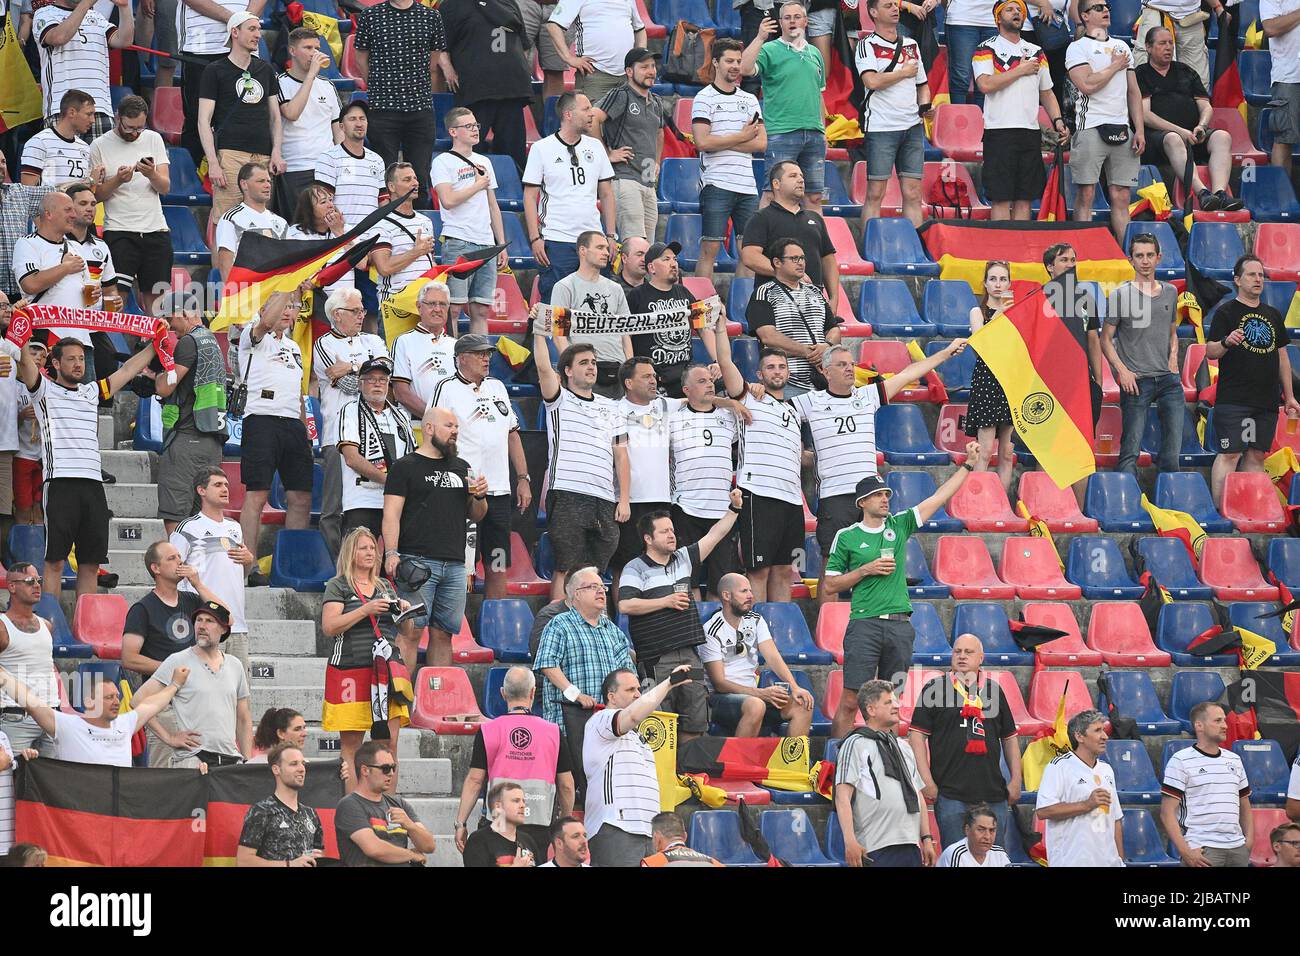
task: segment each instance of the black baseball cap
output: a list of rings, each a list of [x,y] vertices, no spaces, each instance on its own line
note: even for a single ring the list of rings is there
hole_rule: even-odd
[[[879,475],[870,475],[859,481],[855,490],[855,506],[859,505],[862,500],[870,496],[883,491],[887,496],[892,496],[892,490]]]
[[[373,371],[381,371],[391,376],[393,369],[393,364],[388,358],[380,356],[370,358],[361,364],[358,370],[358,375],[363,376]]]
[[[199,614],[206,614],[214,618],[223,626],[225,633],[222,637],[223,642],[229,634],[231,627],[231,615],[229,609],[219,603],[211,601],[205,601],[190,614],[191,623],[195,622]]]
[[[645,262],[647,265],[661,257],[665,252],[670,251],[677,255],[681,254],[682,248],[681,243],[674,241],[664,243],[657,242],[651,245],[646,253]]]
[[[626,54],[624,62],[624,70],[647,59],[659,59],[660,55],[646,48],[637,47],[632,49]]]

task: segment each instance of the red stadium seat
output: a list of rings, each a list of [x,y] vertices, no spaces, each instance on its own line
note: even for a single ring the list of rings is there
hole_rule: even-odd
[[[1015,587],[1017,597],[1023,600],[1078,600],[1082,598],[1081,588],[1069,582],[1064,578],[1058,556],[1051,542],[1045,538],[1024,536],[1020,537],[1009,537],[1004,540],[999,572],[1002,579]]]
[[[673,116],[674,123],[682,133],[690,133],[692,128],[692,121],[691,117],[693,106],[693,97],[679,97],[674,105]]]
[[[222,461],[221,466],[226,473],[229,483],[229,500],[224,512],[227,518],[238,521],[244,501],[246,489],[242,479],[242,464],[237,461]],[[283,525],[285,521],[285,512],[270,505],[268,495],[268,502],[262,510],[261,524]]]
[[[1137,602],[1105,601],[1092,604],[1087,633],[1087,645],[1100,653],[1105,663],[1112,666],[1133,667],[1168,667],[1172,662],[1170,654],[1156,648],[1140,606]]]
[[[1258,165],[1269,163],[1269,155],[1257,148],[1253,142],[1245,120],[1237,109],[1232,107],[1214,107],[1213,112],[1212,127],[1229,132],[1232,138],[1231,150],[1234,164],[1242,165],[1248,162]]]
[[[1032,717],[1045,723],[1049,729],[1054,723],[1062,692],[1066,693],[1066,711],[1067,717],[1086,710],[1095,708],[1085,680],[1077,670],[1043,670],[1034,674],[1030,681],[1029,710]]]
[[[521,333],[527,331],[529,305],[524,301],[516,275],[497,275],[496,294],[493,298],[493,308],[488,319],[488,331],[492,334],[502,334]]]
[[[354,81],[356,90],[367,91],[366,80],[362,74],[357,60],[355,46],[355,34],[350,32],[344,40],[343,52],[339,68],[341,75]]]
[[[830,672],[827,677],[826,687],[822,703],[822,712],[833,719],[838,707],[843,691],[843,671],[838,669]],[[854,727],[864,726],[865,722],[859,710],[855,715]],[[910,709],[908,713],[910,719]]]
[[[666,38],[668,32],[667,27],[654,22],[646,5],[645,0],[636,0],[638,14],[644,23],[646,32],[647,39],[662,39]]]
[[[1059,489],[1051,478],[1044,472],[1024,472],[1021,477],[1018,492],[1019,499],[1033,516],[1045,522],[1052,533],[1079,533],[1094,532],[1098,530],[1098,521],[1083,515],[1078,506],[1077,500],[1071,489]]]
[[[898,217],[902,215],[902,200],[901,189],[896,173],[891,172],[881,203],[879,213],[880,217]],[[867,194],[867,174],[865,161],[857,161],[851,171],[849,190],[851,200],[858,205],[865,205]]]
[[[1255,239],[1254,252],[1262,260],[1269,280],[1295,281],[1300,278],[1300,223],[1260,223]]]
[[[935,112],[933,144],[946,156],[959,162],[981,162],[983,157],[984,116],[979,105],[946,103],[939,106]]]
[[[94,648],[95,656],[103,660],[121,660],[122,638],[128,607],[126,600],[121,595],[91,593],[80,596],[77,600],[71,625],[74,636],[83,643]]]
[[[453,659],[459,663],[492,663],[495,659],[492,650],[479,645],[472,634],[467,618],[462,617],[462,624],[458,633],[451,637]],[[421,653],[428,651],[429,633],[427,627],[422,630],[418,647]]]
[[[841,334],[844,339],[870,337],[873,333],[873,327],[871,323],[860,320],[853,310],[847,290],[841,287],[836,306],[836,316],[842,320],[840,327]]]
[[[1195,401],[1197,397],[1196,378],[1197,371],[1205,357],[1205,344],[1193,343],[1188,345],[1183,361],[1181,377],[1185,397],[1188,402]],[[1210,367],[1218,369],[1218,360],[1210,360]]]
[[[1028,530],[1027,521],[1012,512],[1006,493],[997,474],[991,471],[971,473],[949,504],[949,513],[963,521],[968,531],[985,532],[1023,532]]]
[[[444,735],[474,735],[484,719],[466,671],[459,667],[422,667],[414,679],[416,699],[411,714],[411,726],[431,730]]]
[[[1275,487],[1267,474],[1263,472],[1237,472],[1228,475],[1224,488],[1222,514],[1242,533],[1274,533],[1284,531],[1288,522],[1283,510]],[[1279,417],[1279,425],[1285,419]]]
[[[1104,404],[1095,431],[1095,460],[1099,468],[1113,468],[1117,465],[1122,434],[1122,414],[1118,405]],[[1144,467],[1152,464],[1150,452],[1140,451],[1138,457],[1138,464]],[[1103,367],[1108,367],[1108,363],[1103,363]]]
[[[1239,537],[1209,537],[1205,540],[1201,558],[1201,578],[1203,582],[1213,588],[1216,599],[1224,600],[1274,601],[1278,599],[1278,589],[1267,584],[1262,577],[1248,539]]]
[[[816,517],[810,509],[805,497],[802,502],[804,521],[804,529],[806,534],[815,534],[817,521]]]
[[[1108,362],[1103,362],[1102,388],[1103,404],[1118,405],[1120,399],[1120,387]]]
[[[1269,837],[1272,830],[1288,822],[1285,809],[1279,808],[1252,808],[1254,838],[1251,851],[1250,864],[1256,867],[1273,867],[1277,861],[1272,849]]]
[[[897,373],[914,362],[905,343],[889,338],[863,342],[860,348],[858,361],[863,367],[872,368],[881,373]],[[932,371],[920,380],[906,387],[894,397],[893,401],[927,402],[936,400],[935,389],[943,387]],[[846,299],[841,294],[841,303]]]
[[[849,601],[829,601],[820,605],[814,637],[814,643],[820,648],[832,654],[836,663],[843,664],[843,641],[848,622],[851,606]]]
[[[184,122],[181,88],[177,86],[157,88],[154,93],[152,111],[154,128],[169,145],[179,145]]]
[[[949,586],[953,597],[961,599],[1014,600],[1015,588],[999,579],[994,569],[991,558],[983,541],[975,536],[944,535],[939,538],[936,548],[933,568],[936,579]]]
[[[1284,412],[1279,414],[1271,450],[1276,451],[1288,446],[1300,454],[1300,419],[1288,419]]]
[[[1005,670],[985,670],[986,675],[998,683],[1016,725],[1018,735],[1031,737],[1050,729],[1054,720],[1054,710],[1052,720],[1045,721],[1032,717],[1026,706],[1025,701],[1014,674]]]
[[[965,447],[973,439],[966,435],[962,428],[961,419],[967,414],[968,404],[962,403],[947,403],[941,407],[936,428],[934,443],[937,448],[947,452],[955,464],[960,464],[966,461]],[[998,442],[994,440],[991,453],[995,461],[998,453]]]
[[[825,223],[836,252],[836,256],[841,276],[869,276],[874,274],[874,264],[863,259],[859,246],[852,234],[847,220],[841,217],[826,217]],[[841,289],[841,298],[844,299],[844,293]]]
[[[523,111],[525,131],[526,145],[530,147],[542,137],[539,131],[531,108],[527,108]]]
[[[1044,666],[1061,666],[1066,667],[1099,666],[1103,660],[1101,654],[1086,647],[1077,620],[1068,604],[1039,602],[1026,604],[1023,610],[1024,621],[1028,624],[1049,627],[1067,632],[1065,636],[1035,648],[1036,660]]]
[[[705,277],[682,276],[680,282],[698,299],[704,299],[719,294],[711,280]],[[740,322],[729,319],[727,323],[728,335],[734,339],[744,333]]]
[[[749,781],[731,780],[726,780],[710,777],[708,784],[724,790],[726,802],[730,804],[736,804],[741,798],[747,806],[766,805],[772,804],[772,792]]]
[[[1195,222],[1218,222],[1245,223],[1251,220],[1250,210],[1245,208],[1235,211],[1219,211],[1207,212],[1200,208],[1199,198],[1193,197],[1193,217]],[[1185,202],[1186,191],[1180,178],[1175,180],[1173,203],[1175,208],[1181,208]],[[1197,166],[1196,171],[1202,183],[1209,184],[1211,180],[1207,166]],[[1227,195],[1233,196],[1230,186],[1226,191]],[[1280,278],[1271,275],[1270,278]]]
[[[942,674],[937,670],[925,670],[914,667],[908,670],[903,687],[899,695],[900,711],[899,736],[906,735],[922,689],[926,683]],[[831,676],[842,676],[842,671],[834,671]],[[827,714],[833,716],[833,711],[823,710]],[[829,685],[827,697],[829,698]],[[861,722],[854,725],[860,726]]]
[[[514,596],[550,594],[550,581],[540,577],[535,569],[527,547],[519,532],[511,532],[511,563],[507,573],[507,593]],[[486,580],[481,555],[475,567],[475,578],[480,581]]]

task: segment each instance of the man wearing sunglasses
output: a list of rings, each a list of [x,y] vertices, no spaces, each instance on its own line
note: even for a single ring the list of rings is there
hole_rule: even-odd
[[[51,624],[34,613],[34,606],[42,596],[42,580],[36,567],[26,561],[10,566],[7,577],[9,607],[0,617],[0,665],[24,683],[38,697],[49,704],[59,701],[58,679],[52,656],[53,642]],[[19,701],[0,693],[0,728],[7,737],[16,753],[34,747],[44,756],[54,756],[54,741],[42,729]]]
[[[403,798],[394,795],[397,766],[395,758],[386,742],[369,740],[356,751],[354,772],[357,787],[339,803],[335,812],[336,838],[342,865],[353,867],[382,867],[425,865],[426,856],[434,852],[436,839],[419,820],[413,807]]]

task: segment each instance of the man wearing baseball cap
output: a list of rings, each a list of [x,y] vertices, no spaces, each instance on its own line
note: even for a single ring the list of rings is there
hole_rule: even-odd
[[[627,295],[629,309],[632,314],[660,312],[687,311],[695,297],[680,281],[680,269],[677,258],[682,246],[675,242],[652,244],[645,256],[646,281]],[[691,328],[688,323],[685,329],[631,335],[633,355],[648,358],[652,363],[658,376],[661,391],[674,398],[683,398],[682,377],[692,358]],[[716,362],[714,335],[701,336],[713,366]]]
[[[879,475],[869,475],[857,483],[855,502],[862,512],[862,520],[837,533],[827,560],[824,589],[832,595],[851,589],[851,614],[844,638],[844,691],[832,723],[832,736],[842,737],[852,729],[858,708],[858,690],[865,682],[878,678],[898,683],[911,665],[914,631],[909,619],[912,611],[905,571],[906,541],[958,492],[968,473],[980,465],[980,449],[976,441],[967,445],[967,460],[934,494],[906,511],[890,515],[891,490]]]
[[[359,393],[356,398],[342,406],[337,417],[338,433],[341,521],[339,542],[355,527],[366,527],[378,538],[382,533],[383,496],[388,470],[394,462],[415,450],[416,444],[410,419],[403,407],[387,398],[393,366],[387,356],[376,356],[361,362],[357,374]]]
[[[594,103],[592,127],[592,135],[603,141],[616,176],[614,186],[617,199],[617,228],[620,238],[638,236],[654,241],[658,215],[657,184],[668,108],[651,89],[657,77],[656,54],[638,45],[627,53],[624,60],[625,82]]]

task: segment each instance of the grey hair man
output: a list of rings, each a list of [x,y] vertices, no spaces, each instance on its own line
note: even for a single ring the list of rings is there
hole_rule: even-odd
[[[1108,737],[1106,716],[1095,710],[1086,710],[1073,716],[1066,727],[1073,751],[1053,760],[1045,770],[1038,791],[1035,815],[1046,822],[1046,848],[1052,867],[1123,867],[1122,811],[1112,768],[1103,758]]]
[[[438,384],[456,371],[454,348],[456,340],[447,331],[450,306],[450,294],[445,284],[430,282],[421,288],[417,298],[418,319],[415,327],[397,337],[393,345],[394,370],[393,375],[394,397],[415,418],[421,418],[431,403]]]

